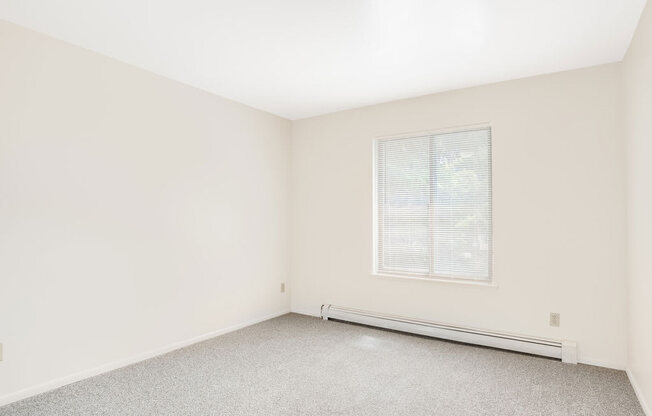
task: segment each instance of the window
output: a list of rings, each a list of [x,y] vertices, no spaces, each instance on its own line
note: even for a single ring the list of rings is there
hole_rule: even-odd
[[[479,281],[491,281],[492,224],[491,219],[491,128],[477,128],[467,130],[400,138],[380,139],[376,141],[375,179],[376,241],[375,272],[382,274],[393,274],[431,278],[461,279]]]

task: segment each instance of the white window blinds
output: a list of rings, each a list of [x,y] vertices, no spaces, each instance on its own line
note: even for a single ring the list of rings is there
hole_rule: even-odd
[[[376,178],[377,250],[376,267],[378,273],[403,274],[420,276],[480,280],[491,280],[491,133],[489,128],[470,130],[405,138],[378,140],[376,144]]]

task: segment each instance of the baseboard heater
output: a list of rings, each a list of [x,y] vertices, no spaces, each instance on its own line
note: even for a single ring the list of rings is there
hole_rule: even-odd
[[[454,341],[491,347],[560,359],[564,362],[577,364],[576,342],[545,339],[469,328],[372,312],[329,305],[322,305],[321,312],[322,319],[327,320],[332,319],[356,323]]]

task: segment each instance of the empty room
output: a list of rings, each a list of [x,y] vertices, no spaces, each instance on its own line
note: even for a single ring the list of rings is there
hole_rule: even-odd
[[[652,6],[644,0],[0,0],[0,416],[418,415],[652,416]]]

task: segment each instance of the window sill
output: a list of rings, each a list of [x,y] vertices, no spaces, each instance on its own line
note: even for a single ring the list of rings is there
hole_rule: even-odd
[[[430,282],[445,283],[466,285],[488,287],[497,288],[498,286],[493,280],[489,281],[478,281],[467,279],[461,279],[437,277],[426,277],[407,275],[395,274],[372,272],[371,275],[377,278],[389,278],[426,281]]]

